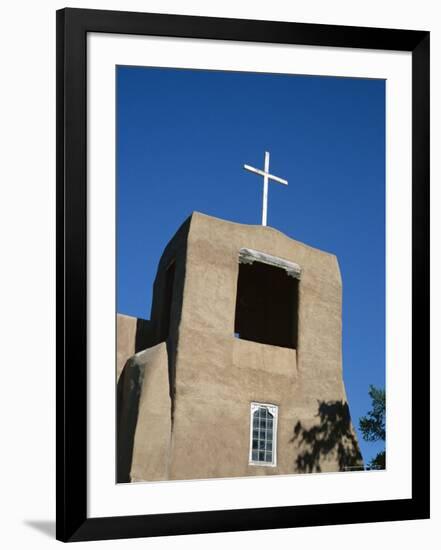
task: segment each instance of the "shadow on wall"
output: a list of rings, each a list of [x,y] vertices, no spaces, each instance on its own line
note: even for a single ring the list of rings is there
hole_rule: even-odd
[[[363,470],[363,461],[351,422],[348,404],[341,401],[322,402],[318,401],[318,412],[316,416],[320,420],[314,426],[307,428],[299,421],[294,427],[291,443],[297,442],[299,452],[294,465],[297,472],[306,473],[321,472],[323,463],[327,461],[337,462],[339,471]]]
[[[133,447],[137,421],[143,373],[143,369],[137,364],[135,359],[131,358],[127,362],[122,372],[117,384],[117,470],[116,475],[117,479],[117,483],[129,483],[133,452]]]
[[[150,320],[140,319],[142,318],[137,318],[136,326],[135,343],[135,353],[136,353],[154,345],[155,345],[154,323]]]

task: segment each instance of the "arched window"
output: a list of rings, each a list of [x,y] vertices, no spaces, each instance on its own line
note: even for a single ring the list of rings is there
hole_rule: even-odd
[[[277,423],[278,409],[277,405],[257,403],[251,403],[250,440],[250,448],[249,463],[253,465],[272,466],[276,466],[277,462]]]

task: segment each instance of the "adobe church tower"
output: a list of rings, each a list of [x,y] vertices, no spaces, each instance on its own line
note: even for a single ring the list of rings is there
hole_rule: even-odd
[[[342,284],[336,256],[298,242],[270,227],[233,223],[195,212],[181,227],[167,246],[160,260],[153,292],[152,316],[149,322],[118,315],[117,326],[118,368],[123,369],[118,384],[118,482],[267,475],[362,469],[363,464],[349,414],[342,374]]]

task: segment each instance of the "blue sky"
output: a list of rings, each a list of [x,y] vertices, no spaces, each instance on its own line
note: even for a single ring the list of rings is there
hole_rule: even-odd
[[[344,377],[353,423],[358,428],[358,419],[370,409],[369,384],[385,386],[385,84],[383,80],[131,67],[117,67],[117,312],[145,318],[150,318],[152,287],[160,254],[181,223],[194,211],[241,223],[260,224],[261,218],[262,178],[242,170],[244,162],[263,169],[264,150],[271,152],[270,172],[289,180],[288,187],[270,182],[267,224],[295,239],[337,255],[343,279],[343,363]],[[360,445],[366,463],[383,445],[364,442],[359,434]]]

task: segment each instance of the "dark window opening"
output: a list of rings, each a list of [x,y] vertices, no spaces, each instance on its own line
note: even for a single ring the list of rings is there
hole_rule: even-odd
[[[166,270],[165,281],[164,305],[163,312],[162,328],[161,332],[162,336],[162,340],[166,340],[168,338],[170,331],[170,326],[172,310],[173,297],[173,293],[175,274],[175,261],[173,261]]]
[[[256,261],[251,264],[240,263],[237,290],[234,334],[238,338],[271,345],[297,349],[298,301],[298,279],[288,275],[284,269]]]

